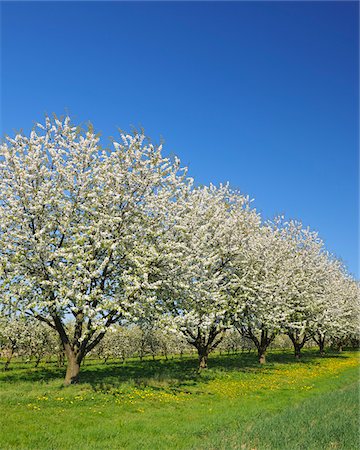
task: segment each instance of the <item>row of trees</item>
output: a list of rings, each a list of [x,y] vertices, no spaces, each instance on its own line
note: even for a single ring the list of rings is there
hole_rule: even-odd
[[[0,246],[2,309],[4,315],[24,314],[44,323],[58,333],[68,361],[65,383],[69,384],[77,380],[84,356],[95,349],[110,329],[119,323],[145,321],[174,333],[181,332],[188,344],[197,349],[200,369],[206,367],[209,353],[221,344],[228,329],[233,328],[256,345],[260,362],[264,363],[267,348],[280,333],[287,334],[293,343],[297,358],[308,339],[316,339],[323,350],[326,338],[337,339],[340,346],[346,339],[358,339],[359,283],[349,276],[341,262],[327,252],[319,236],[295,221],[286,222],[281,218],[265,223],[247,197],[225,185],[196,187],[176,158],[172,160],[163,156],[161,147],[148,142],[143,134],[124,135],[109,149],[102,148],[98,137],[90,126],[86,131],[71,125],[69,117],[62,120],[46,118],[44,125],[38,124],[28,137],[19,134],[6,140],[0,147]]]
[[[89,357],[96,360],[101,360],[105,363],[110,360],[125,363],[128,358],[138,358],[141,362],[145,357],[150,358],[162,357],[166,359],[196,354],[196,349],[190,345],[181,331],[176,332],[159,326],[153,327],[146,323],[139,324],[141,325],[113,326],[96,347],[90,352]],[[4,359],[4,370],[8,369],[14,356],[26,362],[31,362],[37,367],[41,361],[54,362],[54,358],[59,366],[64,366],[64,350],[57,333],[45,324],[31,318],[3,318],[0,322],[0,357]],[[235,328],[227,330],[217,350],[222,354],[232,354],[240,352],[253,352],[256,348],[253,341],[240,334]],[[277,349],[289,349],[292,345],[291,341],[287,335],[278,335],[270,346]],[[349,347],[358,347],[358,340],[348,339],[342,343]],[[327,342],[333,349],[342,350],[336,338]],[[313,347],[317,342],[313,339],[308,341],[307,345]],[[320,352],[324,351],[323,347],[319,346]]]
[[[59,357],[61,348],[59,339],[54,331],[40,322],[33,319],[26,319],[17,317],[15,318],[3,318],[0,321],[0,356],[5,358],[5,362],[4,369],[7,370],[13,357],[15,356],[24,358],[35,361],[36,368],[43,358],[50,358],[54,355]]]

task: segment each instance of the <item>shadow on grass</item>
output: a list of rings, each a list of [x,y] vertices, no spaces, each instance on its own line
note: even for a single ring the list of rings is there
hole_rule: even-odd
[[[174,388],[194,385],[200,381],[206,382],[214,378],[221,372],[250,372],[261,370],[255,353],[239,353],[227,355],[211,355],[209,359],[209,370],[201,374],[197,374],[197,358],[189,356],[182,358],[147,360],[141,361],[132,359],[123,364],[119,362],[104,363],[88,359],[82,367],[80,374],[80,383],[89,383],[95,391],[107,391],[117,387],[123,383],[130,383],[135,386],[144,387],[148,385],[152,387],[162,389],[170,386]],[[65,374],[65,367],[57,367],[55,363],[44,364],[35,369],[28,364],[14,362],[8,371],[0,373],[0,381],[11,382],[49,382],[55,380],[61,381]],[[262,367],[269,371],[277,364],[310,364],[318,365],[321,360],[328,358],[334,359],[347,358],[347,356],[340,353],[328,353],[321,357],[315,350],[305,350],[301,361],[295,361],[293,354],[287,351],[277,351],[269,352],[267,359],[267,364]]]

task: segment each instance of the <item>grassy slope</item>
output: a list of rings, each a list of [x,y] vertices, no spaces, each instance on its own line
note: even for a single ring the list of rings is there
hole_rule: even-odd
[[[92,362],[83,368],[81,384],[65,388],[61,386],[63,370],[51,366],[34,369],[20,364],[14,365],[12,370],[0,373],[0,449],[168,449],[323,449],[354,449],[359,447],[358,434],[358,399],[359,361],[356,353],[346,353],[318,359],[313,352],[308,352],[301,362],[295,363],[290,354],[271,353],[267,366],[263,368],[257,366],[254,355],[215,356],[210,361],[211,368],[205,375],[197,376],[194,370],[194,359],[146,361],[142,362],[130,361],[124,367],[120,364],[96,364]]]

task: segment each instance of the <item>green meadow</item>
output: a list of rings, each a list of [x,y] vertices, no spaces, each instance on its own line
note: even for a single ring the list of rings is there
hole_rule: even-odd
[[[63,387],[64,368],[57,367],[55,363],[44,363],[35,368],[32,364],[19,361],[12,363],[9,370],[0,372],[0,449],[57,449],[151,449],[305,449],[359,449],[359,360],[357,352],[330,353],[323,357],[318,356],[314,350],[306,350],[301,361],[295,362],[291,352],[273,352],[268,355],[268,363],[263,367],[258,366],[255,354],[212,355],[209,361],[209,369],[200,374],[196,373],[196,359],[191,357],[137,361],[131,360],[124,364],[114,361],[105,364],[89,359],[82,369],[79,384]]]

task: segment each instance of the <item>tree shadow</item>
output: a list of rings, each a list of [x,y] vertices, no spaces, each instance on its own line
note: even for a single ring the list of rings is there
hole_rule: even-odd
[[[300,360],[296,361],[291,351],[271,351],[267,356],[267,362],[264,366],[260,366],[255,353],[218,354],[210,355],[209,362],[209,370],[199,374],[197,370],[197,358],[193,356],[187,356],[182,358],[176,357],[166,360],[165,358],[137,360],[131,359],[124,363],[117,361],[111,361],[107,364],[89,359],[81,368],[79,384],[89,384],[94,391],[107,392],[117,388],[126,383],[130,385],[142,388],[149,386],[153,389],[177,389],[195,385],[200,381],[205,383],[217,377],[222,372],[253,372],[261,370],[270,371],[280,364],[294,364],[319,365],[322,359],[345,359],[349,357],[341,353],[329,352],[321,357],[315,350],[306,350]],[[36,368],[18,363],[13,364],[8,370],[0,373],[0,381],[14,383],[18,382],[41,383],[46,383],[56,380],[61,381],[65,375],[65,367],[58,367],[55,362],[42,365]]]

